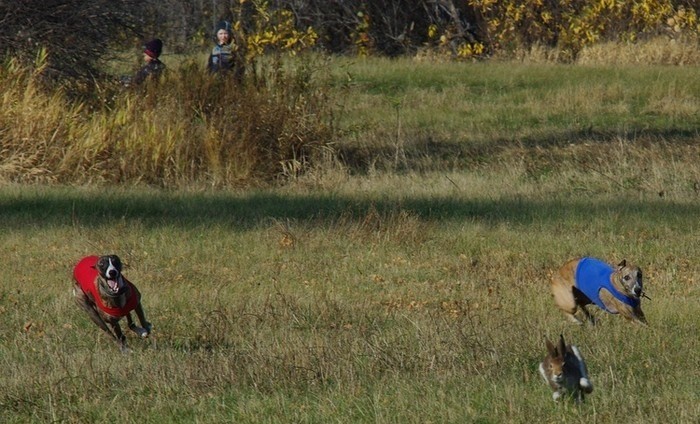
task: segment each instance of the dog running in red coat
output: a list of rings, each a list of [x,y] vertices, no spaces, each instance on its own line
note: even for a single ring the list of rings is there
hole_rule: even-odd
[[[87,312],[92,321],[115,340],[122,352],[128,351],[126,344],[126,338],[121,329],[119,322],[122,318],[126,317],[129,328],[143,338],[147,338],[151,331],[152,325],[146,320],[145,315],[141,302],[141,295],[136,286],[122,275],[122,263],[118,255],[107,255],[103,256],[89,256],[80,260],[74,268],[74,292],[76,303]],[[136,326],[131,316],[133,310],[136,314],[142,327]]]

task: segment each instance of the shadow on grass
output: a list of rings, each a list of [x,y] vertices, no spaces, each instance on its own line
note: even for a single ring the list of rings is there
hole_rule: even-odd
[[[625,221],[687,225],[695,222],[700,213],[700,204],[679,203],[661,199],[620,199],[609,201],[598,199],[569,199],[535,200],[522,198],[469,200],[440,197],[401,199],[388,198],[359,200],[335,195],[283,195],[259,193],[249,195],[217,193],[176,194],[155,191],[87,192],[63,188],[57,189],[43,188],[34,193],[10,194],[0,191],[0,228],[19,229],[23,227],[90,226],[110,225],[110,221],[137,222],[147,227],[174,226],[185,228],[213,225],[243,229],[269,224],[270,219],[297,221],[317,225],[329,224],[341,220],[363,222],[369,214],[388,217],[400,213],[406,213],[425,221],[479,221],[493,226],[504,222],[520,225],[588,222],[597,216],[616,218],[624,217]]]
[[[586,143],[595,146],[614,144],[618,146],[620,138],[635,146],[650,146],[656,144],[664,144],[670,146],[682,146],[697,145],[700,140],[700,132],[696,129],[657,129],[629,128],[623,133],[616,131],[594,130],[592,127],[550,134],[543,137],[540,133],[536,136],[516,139],[506,139],[483,141],[436,140],[429,136],[420,136],[403,147],[402,155],[405,159],[397,169],[395,158],[397,153],[396,146],[361,148],[353,146],[340,147],[338,155],[351,171],[357,174],[366,174],[371,166],[378,169],[433,171],[438,170],[468,168],[476,164],[488,163],[509,149],[522,149],[535,151]]]

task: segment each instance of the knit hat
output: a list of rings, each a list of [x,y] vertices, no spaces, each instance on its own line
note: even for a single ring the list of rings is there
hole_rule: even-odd
[[[145,44],[144,53],[153,58],[157,58],[161,55],[162,51],[163,43],[160,39],[153,39]]]
[[[218,23],[215,29],[215,35],[220,30],[226,30],[230,35],[232,31],[231,23],[225,20]]]

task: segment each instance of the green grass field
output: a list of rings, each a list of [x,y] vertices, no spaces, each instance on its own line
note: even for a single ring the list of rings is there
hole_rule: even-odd
[[[141,187],[0,185],[0,361],[1,367],[0,422],[162,422],[339,423],[665,422],[692,423],[700,421],[699,312],[699,223],[700,88],[696,69],[576,67],[514,64],[417,64],[407,61],[339,62],[333,75],[340,115],[338,149],[347,166],[320,168],[281,187],[250,190],[164,190]],[[642,304],[651,326],[643,328],[597,310],[598,326],[576,327],[554,308],[548,288],[548,275],[567,259],[588,254],[614,262],[624,258],[641,266],[649,299]],[[85,254],[118,253],[127,265],[125,275],[138,285],[155,333],[145,342],[129,334],[130,354],[124,356],[72,302],[71,267]],[[595,389],[583,405],[554,401],[536,369],[545,352],[543,337],[556,338],[560,333],[581,348]]]

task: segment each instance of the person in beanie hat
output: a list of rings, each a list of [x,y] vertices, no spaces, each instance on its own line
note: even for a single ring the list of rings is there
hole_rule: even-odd
[[[143,54],[144,64],[138,71],[132,79],[131,83],[138,85],[142,83],[149,78],[157,79],[161,74],[165,68],[165,64],[159,60],[159,56],[161,55],[163,46],[162,40],[156,38],[147,42],[144,46]]]
[[[162,52],[163,42],[159,39],[153,39],[145,44],[144,49],[144,54],[148,55],[151,59],[158,59]]]
[[[234,55],[234,47],[232,44],[232,33],[231,24],[227,21],[221,21],[216,27],[216,43],[211,52],[208,59],[207,68],[211,73],[224,72],[228,71],[234,68],[235,64]]]

